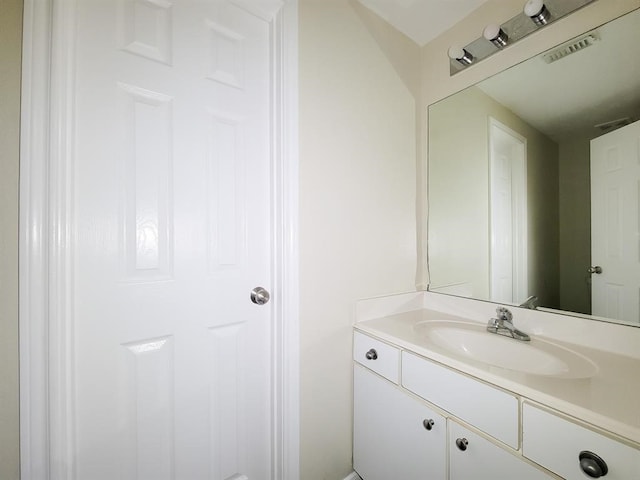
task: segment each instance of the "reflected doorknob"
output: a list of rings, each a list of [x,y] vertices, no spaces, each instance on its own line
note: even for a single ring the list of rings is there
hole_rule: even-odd
[[[593,266],[588,268],[588,273],[593,274],[600,274],[604,271],[603,270],[601,266]]]
[[[268,291],[262,287],[255,287],[251,292],[251,300],[254,304],[259,305],[263,305],[269,302],[270,298],[270,295]]]

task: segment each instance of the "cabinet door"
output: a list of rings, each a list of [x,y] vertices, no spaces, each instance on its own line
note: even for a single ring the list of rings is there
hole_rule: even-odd
[[[354,468],[363,480],[421,480],[428,479],[441,480],[446,478],[446,420],[431,410],[421,401],[402,391],[396,386],[355,363],[354,368]]]
[[[547,480],[555,478],[527,463],[522,459],[508,452],[495,444],[454,422],[449,419],[449,480]],[[463,445],[459,447],[457,441],[462,441]]]
[[[518,449],[518,400],[514,395],[462,374],[451,369],[411,353],[402,351],[402,385],[419,396],[515,449]]]

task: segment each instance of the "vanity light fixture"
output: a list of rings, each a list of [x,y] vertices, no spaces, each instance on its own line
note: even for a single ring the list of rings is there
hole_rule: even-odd
[[[500,48],[504,48],[508,43],[508,36],[500,26],[496,24],[488,24],[483,31],[483,35],[485,39],[493,43],[496,47]]]
[[[524,14],[520,12],[510,19],[494,24],[487,25],[481,36],[470,43],[461,47],[457,45],[449,48],[449,58],[450,75],[454,75],[468,68],[501,51],[504,47],[513,45],[523,38],[560,19],[597,0],[528,0],[523,8]]]
[[[448,53],[449,58],[453,60],[457,60],[459,62],[463,65],[467,66],[472,64],[474,60],[474,56],[465,49],[460,47],[456,45],[454,45],[449,48]]]
[[[549,21],[551,15],[549,11],[542,0],[528,0],[524,6],[524,14],[531,18],[534,23],[538,26],[542,26],[546,25]]]

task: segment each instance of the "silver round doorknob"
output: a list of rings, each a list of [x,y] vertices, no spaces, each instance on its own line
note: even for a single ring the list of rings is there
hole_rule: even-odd
[[[588,273],[593,274],[602,274],[603,270],[601,266],[593,266],[588,268]]]
[[[269,302],[270,298],[270,295],[268,291],[262,287],[255,287],[251,292],[251,300],[254,304],[259,305],[263,305]]]

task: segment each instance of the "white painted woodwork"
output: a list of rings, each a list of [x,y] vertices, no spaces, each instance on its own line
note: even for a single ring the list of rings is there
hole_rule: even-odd
[[[394,385],[359,365],[354,363],[354,468],[363,480],[387,480],[391,479],[418,480],[429,478],[442,480],[446,478],[446,419],[429,408],[425,403],[406,393]],[[427,430],[422,423],[426,419],[432,419],[434,423],[431,430]]]
[[[271,71],[270,22],[246,8],[229,1],[103,0],[77,3],[76,54],[73,78],[76,93],[67,107],[76,132],[70,145],[73,228],[72,260],[75,267],[69,293],[73,301],[68,321],[74,325],[68,352],[72,365],[74,407],[68,418],[68,429],[76,433],[70,454],[77,479],[263,479],[271,475],[272,407],[272,305],[256,306],[248,298],[253,286],[271,287]]]
[[[449,480],[500,480],[504,479],[531,480],[548,480],[554,477],[527,463],[521,458],[492,443],[486,439],[453,421],[449,419],[448,424],[449,463]],[[458,438],[468,440],[467,449],[462,452],[455,443]]]
[[[490,273],[491,281],[490,297],[492,301],[516,303],[528,297],[527,241],[527,194],[526,171],[526,139],[493,118],[489,118],[490,197]]]
[[[407,389],[510,446],[517,449],[519,444],[518,434],[519,424],[518,402],[517,397],[408,352],[402,351],[402,385]]]
[[[578,456],[581,451],[591,451],[605,459],[610,470],[605,478],[624,479],[635,479],[640,471],[640,450],[633,440],[633,428],[625,429],[617,425],[615,420],[583,420],[569,416],[570,407],[563,413],[548,407],[538,406],[529,398],[517,395],[413,353],[412,340],[407,337],[407,324],[383,325],[380,319],[369,318],[370,322],[364,322],[357,329],[367,329],[366,336],[381,332],[391,345],[401,349],[401,385],[397,386],[380,376],[374,376],[381,385],[398,391],[413,400],[416,393],[432,408],[448,419],[448,475],[437,477],[425,474],[423,478],[490,480],[564,478],[568,480],[580,480],[588,477],[580,471]],[[356,370],[354,416],[359,417],[361,407],[365,413],[360,417],[362,422],[371,421],[371,412],[381,395],[358,395],[358,371],[362,366],[354,362]],[[504,445],[491,429],[501,428],[501,424],[513,426],[508,432],[515,430],[515,444]],[[400,398],[395,404],[382,407],[388,416],[396,415],[395,409],[407,409]],[[469,448],[463,452],[458,450],[454,440],[464,437],[469,441]],[[369,315],[386,305],[367,304],[359,309]],[[580,395],[583,384],[570,386],[564,381],[562,389]],[[627,367],[618,365],[610,372],[602,371],[607,379]],[[589,396],[591,402],[598,402],[598,389]],[[371,442],[370,437],[363,439],[356,434],[355,441]],[[592,378],[588,383],[589,388],[594,387]],[[414,315],[415,319],[425,319],[420,315]],[[530,388],[537,388],[528,380]],[[392,475],[388,478],[404,478]]]
[[[526,399],[522,399],[522,418],[520,414],[520,398],[404,350],[401,354],[401,386],[396,385],[354,361],[354,468],[364,480],[381,480],[391,478],[427,478],[457,480],[483,480],[506,479],[539,480],[558,478],[580,480],[586,477],[580,468],[578,457],[581,451],[591,451],[605,460],[610,470],[606,477],[618,480],[635,478],[640,470],[640,451],[622,440],[618,441],[589,427],[533,405]],[[446,419],[447,429],[445,456],[446,470],[440,470],[440,444],[434,441],[425,454],[420,430],[415,421],[426,414],[435,420],[435,426]],[[461,451],[456,443],[456,439],[467,439],[467,448]],[[412,392],[426,400],[416,399]],[[518,443],[522,431],[522,444]]]
[[[353,356],[354,360],[367,367],[391,381],[395,383],[399,383],[400,369],[400,350],[385,343],[357,332],[354,332],[354,343]],[[376,353],[376,358],[367,359],[367,353],[373,349]]]
[[[580,451],[590,451],[596,454],[606,462],[609,470],[605,478],[609,480],[627,480],[637,478],[640,472],[640,451],[527,403],[523,403],[523,454],[530,459],[556,473],[567,480],[583,480],[589,477],[580,469],[579,460]]]
[[[77,456],[100,447],[92,443],[79,443],[76,434],[77,367],[85,359],[77,359],[76,326],[81,319],[73,318],[81,303],[76,291],[76,247],[80,234],[74,223],[78,157],[74,151],[79,129],[75,108],[77,99],[102,98],[103,105],[89,117],[93,126],[107,127],[115,107],[102,90],[86,85],[77,89],[76,56],[82,49],[87,56],[94,55],[95,75],[110,75],[113,60],[135,77],[138,73],[128,67],[135,55],[165,65],[152,80],[162,82],[177,76],[165,75],[168,66],[195,60],[195,55],[175,62],[175,48],[166,48],[168,37],[154,34],[186,23],[166,21],[168,12],[184,12],[185,1],[169,3],[159,0],[85,1],[25,0],[22,84],[20,210],[20,405],[20,467],[22,480],[99,478],[101,463],[94,465],[89,477],[78,475]],[[274,189],[269,203],[274,217],[268,222],[276,227],[273,233],[273,294],[270,305],[275,317],[271,339],[274,343],[273,358],[262,358],[261,366],[270,365],[273,407],[270,412],[272,472],[260,471],[259,478],[299,479],[297,243],[297,3],[293,0],[284,3],[278,0],[234,0],[234,4],[252,17],[268,22],[272,87],[272,146],[270,171]],[[131,364],[137,362],[148,383],[161,394],[156,402],[163,406],[166,386],[182,382],[178,375],[167,375],[166,364],[180,362],[177,352],[184,351],[186,342],[165,332],[156,337],[119,344],[123,383],[132,380]],[[116,35],[104,35],[101,44],[86,45],[78,40],[79,7],[104,9],[106,13],[133,11],[140,22],[122,22]],[[155,239],[149,223],[143,223],[133,249],[141,253],[132,265],[156,267],[158,282],[178,282],[162,279],[162,265],[172,267],[159,252],[169,249],[163,229]],[[152,89],[135,90],[135,82],[122,81],[121,92],[150,93],[149,102],[139,101],[139,118],[162,124],[162,112],[155,119],[150,110],[161,112],[165,92],[154,98]],[[148,303],[172,303],[173,314],[180,307],[161,295],[138,295],[137,313],[146,319],[155,312],[143,312]],[[106,15],[87,27],[97,35],[113,27],[113,15]],[[104,352],[104,338],[91,350],[92,362]],[[99,212],[93,218],[95,226],[113,225],[114,220],[100,217]],[[189,38],[201,37],[200,23],[189,25]],[[153,283],[152,276],[139,271],[140,278],[131,284]],[[167,218],[160,201],[157,215],[150,215],[151,222]],[[142,200],[163,190],[141,187]],[[92,239],[114,249],[113,236]],[[94,372],[91,381],[98,390],[106,380]],[[175,451],[202,450],[201,445],[178,445]],[[140,145],[153,153],[152,142],[142,134]],[[128,262],[122,257],[115,268],[124,276]],[[103,293],[124,292],[125,280]],[[195,307],[187,297],[182,322]],[[145,421],[154,410],[142,411],[147,415],[139,421],[146,428],[157,428]],[[192,121],[182,131],[195,131],[203,130]],[[140,397],[153,401],[141,381]],[[207,261],[193,250],[193,265]],[[111,433],[125,424],[120,416],[117,425],[108,425]],[[113,165],[125,165],[124,158],[108,158]],[[104,461],[111,469],[119,461],[112,456]],[[156,431],[166,432],[168,424],[161,419]],[[185,252],[174,248],[176,266]],[[90,153],[105,156],[97,143]],[[129,191],[133,182],[121,182],[122,191]],[[199,6],[207,8],[222,4],[215,0]],[[156,179],[174,171],[159,169]],[[158,246],[158,253],[137,246]],[[112,415],[112,404],[99,414]],[[232,360],[217,367],[235,368]],[[194,54],[207,56],[203,49],[193,49]],[[155,475],[154,465],[141,468]],[[107,388],[105,401],[116,392]],[[205,342],[214,344],[214,331]],[[125,225],[123,208],[118,221]],[[108,305],[113,309],[126,306],[115,303]],[[114,252],[99,252],[103,259]],[[89,279],[97,284],[102,280],[97,276]],[[153,186],[152,171],[146,184]],[[124,100],[118,107],[120,114],[126,104]],[[206,388],[207,378],[197,381]],[[104,432],[94,429],[91,433],[99,436]],[[173,423],[175,438],[180,429]],[[112,48],[122,48],[127,57]],[[181,472],[177,468],[172,475],[177,478]],[[166,140],[157,135],[159,146]],[[227,349],[234,345],[222,340]],[[179,278],[183,269],[174,269]],[[83,345],[85,353],[93,346]],[[173,117],[186,116],[175,111]],[[200,96],[203,107],[207,98]]]
[[[591,141],[591,184],[592,266],[602,266],[602,274],[591,274],[592,290],[592,314],[636,323],[640,321],[640,120]]]

